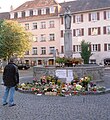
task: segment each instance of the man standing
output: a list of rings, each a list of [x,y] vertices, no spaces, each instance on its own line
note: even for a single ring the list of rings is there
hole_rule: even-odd
[[[14,104],[14,99],[15,87],[19,82],[19,76],[18,69],[16,65],[15,63],[14,65],[14,60],[15,59],[11,58],[9,63],[7,63],[9,64],[5,66],[3,74],[3,80],[5,88],[4,97],[3,95],[2,103],[4,107],[5,105],[9,104],[9,107],[15,106],[17,104]],[[9,95],[9,101],[7,104],[7,99]]]

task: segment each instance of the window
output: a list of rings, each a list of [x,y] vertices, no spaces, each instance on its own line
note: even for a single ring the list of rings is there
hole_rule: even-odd
[[[100,44],[92,44],[91,47],[91,51],[95,52],[96,51],[100,51]]]
[[[50,7],[50,13],[55,13],[55,7]]]
[[[10,17],[11,19],[14,18],[14,13],[10,13]],[[16,18],[17,18],[17,17],[16,16]]]
[[[110,51],[110,43],[106,43],[105,45],[104,43],[104,51]]]
[[[26,17],[25,16],[25,11],[22,11],[22,18]]]
[[[41,54],[44,55],[46,54],[46,47],[41,47]]]
[[[33,47],[33,52],[32,50],[33,54],[33,55],[37,55],[37,47]]]
[[[30,10],[30,16],[33,16],[33,10]]]
[[[38,65],[42,65],[42,60],[38,60]]]
[[[45,29],[46,27],[46,23],[45,22],[41,22],[41,29]]]
[[[108,44],[108,49],[110,52],[110,44]]]
[[[106,11],[106,19],[110,19],[110,11]]]
[[[89,21],[95,21],[99,20],[99,12],[92,12],[94,13],[90,13],[89,16]]]
[[[25,11],[25,15],[28,16],[29,16],[29,11]]]
[[[50,34],[49,36],[49,40],[52,41],[56,40],[55,39],[55,35],[54,34]]]
[[[38,37],[37,36],[33,36],[33,41],[36,42],[38,41]]]
[[[73,45],[73,52],[81,52],[81,45]]]
[[[41,9],[41,14],[43,14],[41,15],[46,14],[46,9]]]
[[[29,51],[27,51],[26,50],[25,55],[29,55]]]
[[[49,21],[49,26],[50,28],[54,28],[54,21]]]
[[[54,54],[55,50],[55,47],[50,47],[49,49],[50,53],[48,54]]]
[[[84,36],[84,29],[82,28],[78,29],[73,29],[73,36]]]
[[[22,17],[21,16],[21,12],[18,12],[18,18]]]
[[[14,13],[14,18],[18,18],[18,13]]]
[[[46,35],[45,34],[41,34],[41,42],[45,42],[46,40]]]
[[[79,15],[76,15],[75,18],[76,23],[78,23],[82,22],[82,18],[81,17],[83,16]]]
[[[25,30],[29,30],[29,23],[26,23],[25,26]]]
[[[88,35],[100,35],[101,34],[100,27],[96,27],[92,28],[88,28]]]
[[[33,11],[33,15],[38,15],[38,11],[36,9],[34,10]]]
[[[108,26],[106,27],[107,31],[107,34],[110,34],[110,26]]]
[[[37,29],[37,23],[33,23],[33,29]]]

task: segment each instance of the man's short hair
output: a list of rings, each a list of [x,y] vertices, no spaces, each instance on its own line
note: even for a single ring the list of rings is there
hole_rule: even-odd
[[[10,62],[14,62],[14,58],[10,58]]]

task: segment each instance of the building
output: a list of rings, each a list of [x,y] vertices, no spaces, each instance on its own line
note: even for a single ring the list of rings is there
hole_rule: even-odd
[[[93,54],[90,58],[90,63],[106,64],[110,64],[110,0],[78,0],[69,2],[59,3],[58,3],[54,0],[33,0],[35,1],[30,1],[26,2],[17,8],[17,9],[10,11],[10,19],[15,20],[17,20],[27,31],[32,32],[33,36],[33,40],[32,49],[26,53],[25,57],[23,59],[24,61],[34,65],[54,65],[54,61],[56,56],[64,57],[64,31],[65,33],[64,24],[64,17],[63,17],[65,10],[66,7],[70,6],[71,13],[72,19],[71,25],[72,31],[72,37],[73,57],[80,57],[81,46],[80,45],[81,41],[84,40],[91,43],[91,44],[90,48]]]

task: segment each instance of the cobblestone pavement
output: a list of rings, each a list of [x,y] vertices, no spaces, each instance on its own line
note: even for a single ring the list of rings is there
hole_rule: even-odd
[[[2,104],[0,104],[0,120],[110,120],[110,94],[96,95],[90,95],[72,96],[67,97],[51,96],[39,96],[31,94],[27,94],[16,92],[15,97],[15,102],[17,105],[10,108],[11,107],[6,106],[2,106]],[[4,88],[1,84],[0,87],[0,95],[2,98]],[[109,74],[107,74],[105,75],[106,81],[110,80],[110,78]],[[32,75],[30,71],[29,73],[26,73],[28,79],[29,74],[30,75]],[[25,75],[25,72],[22,74]],[[110,84],[110,82],[107,83],[109,83],[108,87]],[[22,80],[23,82],[23,79]]]

